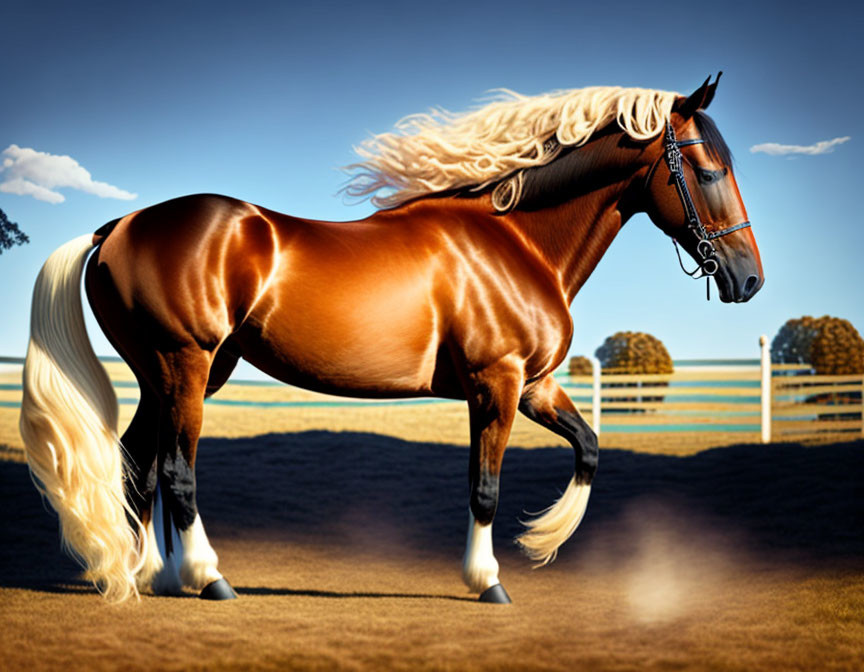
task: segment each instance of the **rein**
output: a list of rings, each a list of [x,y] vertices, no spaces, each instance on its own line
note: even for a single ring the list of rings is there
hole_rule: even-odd
[[[687,227],[697,239],[697,252],[700,259],[696,259],[698,266],[692,271],[687,271],[683,264],[676,238],[672,237],[678,259],[683,272],[694,279],[708,278],[707,297],[710,301],[710,278],[720,269],[716,256],[716,249],[711,241],[752,225],[747,221],[709,233],[701,222],[683,172],[683,157],[680,147],[705,143],[703,138],[678,140],[671,124],[667,119],[665,126],[663,153],[653,164],[646,178],[646,187],[649,185],[660,159],[663,158],[670,173],[670,180],[674,183],[687,220]]]

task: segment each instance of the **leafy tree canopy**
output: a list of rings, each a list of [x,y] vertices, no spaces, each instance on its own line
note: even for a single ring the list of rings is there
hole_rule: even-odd
[[[579,355],[571,357],[569,364],[569,374],[573,376],[593,376],[593,368],[591,362],[587,357]]]
[[[22,245],[29,242],[29,237],[21,231],[16,223],[10,221],[5,213],[0,208],[0,255],[5,250],[7,250],[16,245]]]
[[[616,373],[633,374],[645,373],[649,374],[672,373],[674,369],[673,362],[664,344],[657,338],[647,333],[624,331],[618,332],[607,338],[595,353],[604,370],[612,370]]]
[[[772,342],[771,349],[772,362],[780,363],[806,363],[812,365],[818,374],[851,374],[864,373],[864,340],[852,324],[847,320],[827,315],[819,318],[808,316],[788,320],[780,329]]]

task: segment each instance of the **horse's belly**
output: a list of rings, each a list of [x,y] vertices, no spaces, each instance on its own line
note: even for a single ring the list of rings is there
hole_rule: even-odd
[[[421,283],[402,282],[393,284],[338,288],[331,284],[285,292],[262,303],[237,335],[245,359],[270,375],[289,383],[338,394],[369,396],[398,396],[428,394],[431,389],[440,342],[435,311],[427,291]]]

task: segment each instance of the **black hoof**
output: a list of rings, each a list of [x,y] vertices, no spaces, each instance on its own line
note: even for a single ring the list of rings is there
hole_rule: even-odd
[[[237,595],[229,583],[223,578],[210,583],[204,587],[199,596],[200,599],[211,600],[228,600],[237,599]]]
[[[511,600],[502,584],[499,583],[492,586],[479,595],[479,602],[502,604],[510,604]]]

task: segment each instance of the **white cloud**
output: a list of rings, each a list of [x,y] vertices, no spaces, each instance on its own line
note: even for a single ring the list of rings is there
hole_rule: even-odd
[[[766,143],[755,145],[750,148],[750,153],[755,153],[762,152],[771,155],[788,155],[792,154],[811,155],[818,155],[833,152],[834,147],[850,140],[851,136],[844,136],[825,141],[821,141],[814,144],[805,146],[799,145],[787,145],[775,143]]]
[[[52,203],[60,203],[65,200],[64,196],[58,192],[54,191],[21,178],[14,178],[0,182],[0,192],[26,196],[28,195],[40,200]]]
[[[90,173],[77,162],[69,156],[61,156],[37,151],[31,148],[22,148],[14,144],[2,151],[3,162],[0,171],[0,192],[32,196],[36,199],[52,203],[62,203],[66,198],[56,189],[63,188],[72,188],[104,198],[131,200],[137,198],[136,194],[124,190],[107,183],[93,180]]]

